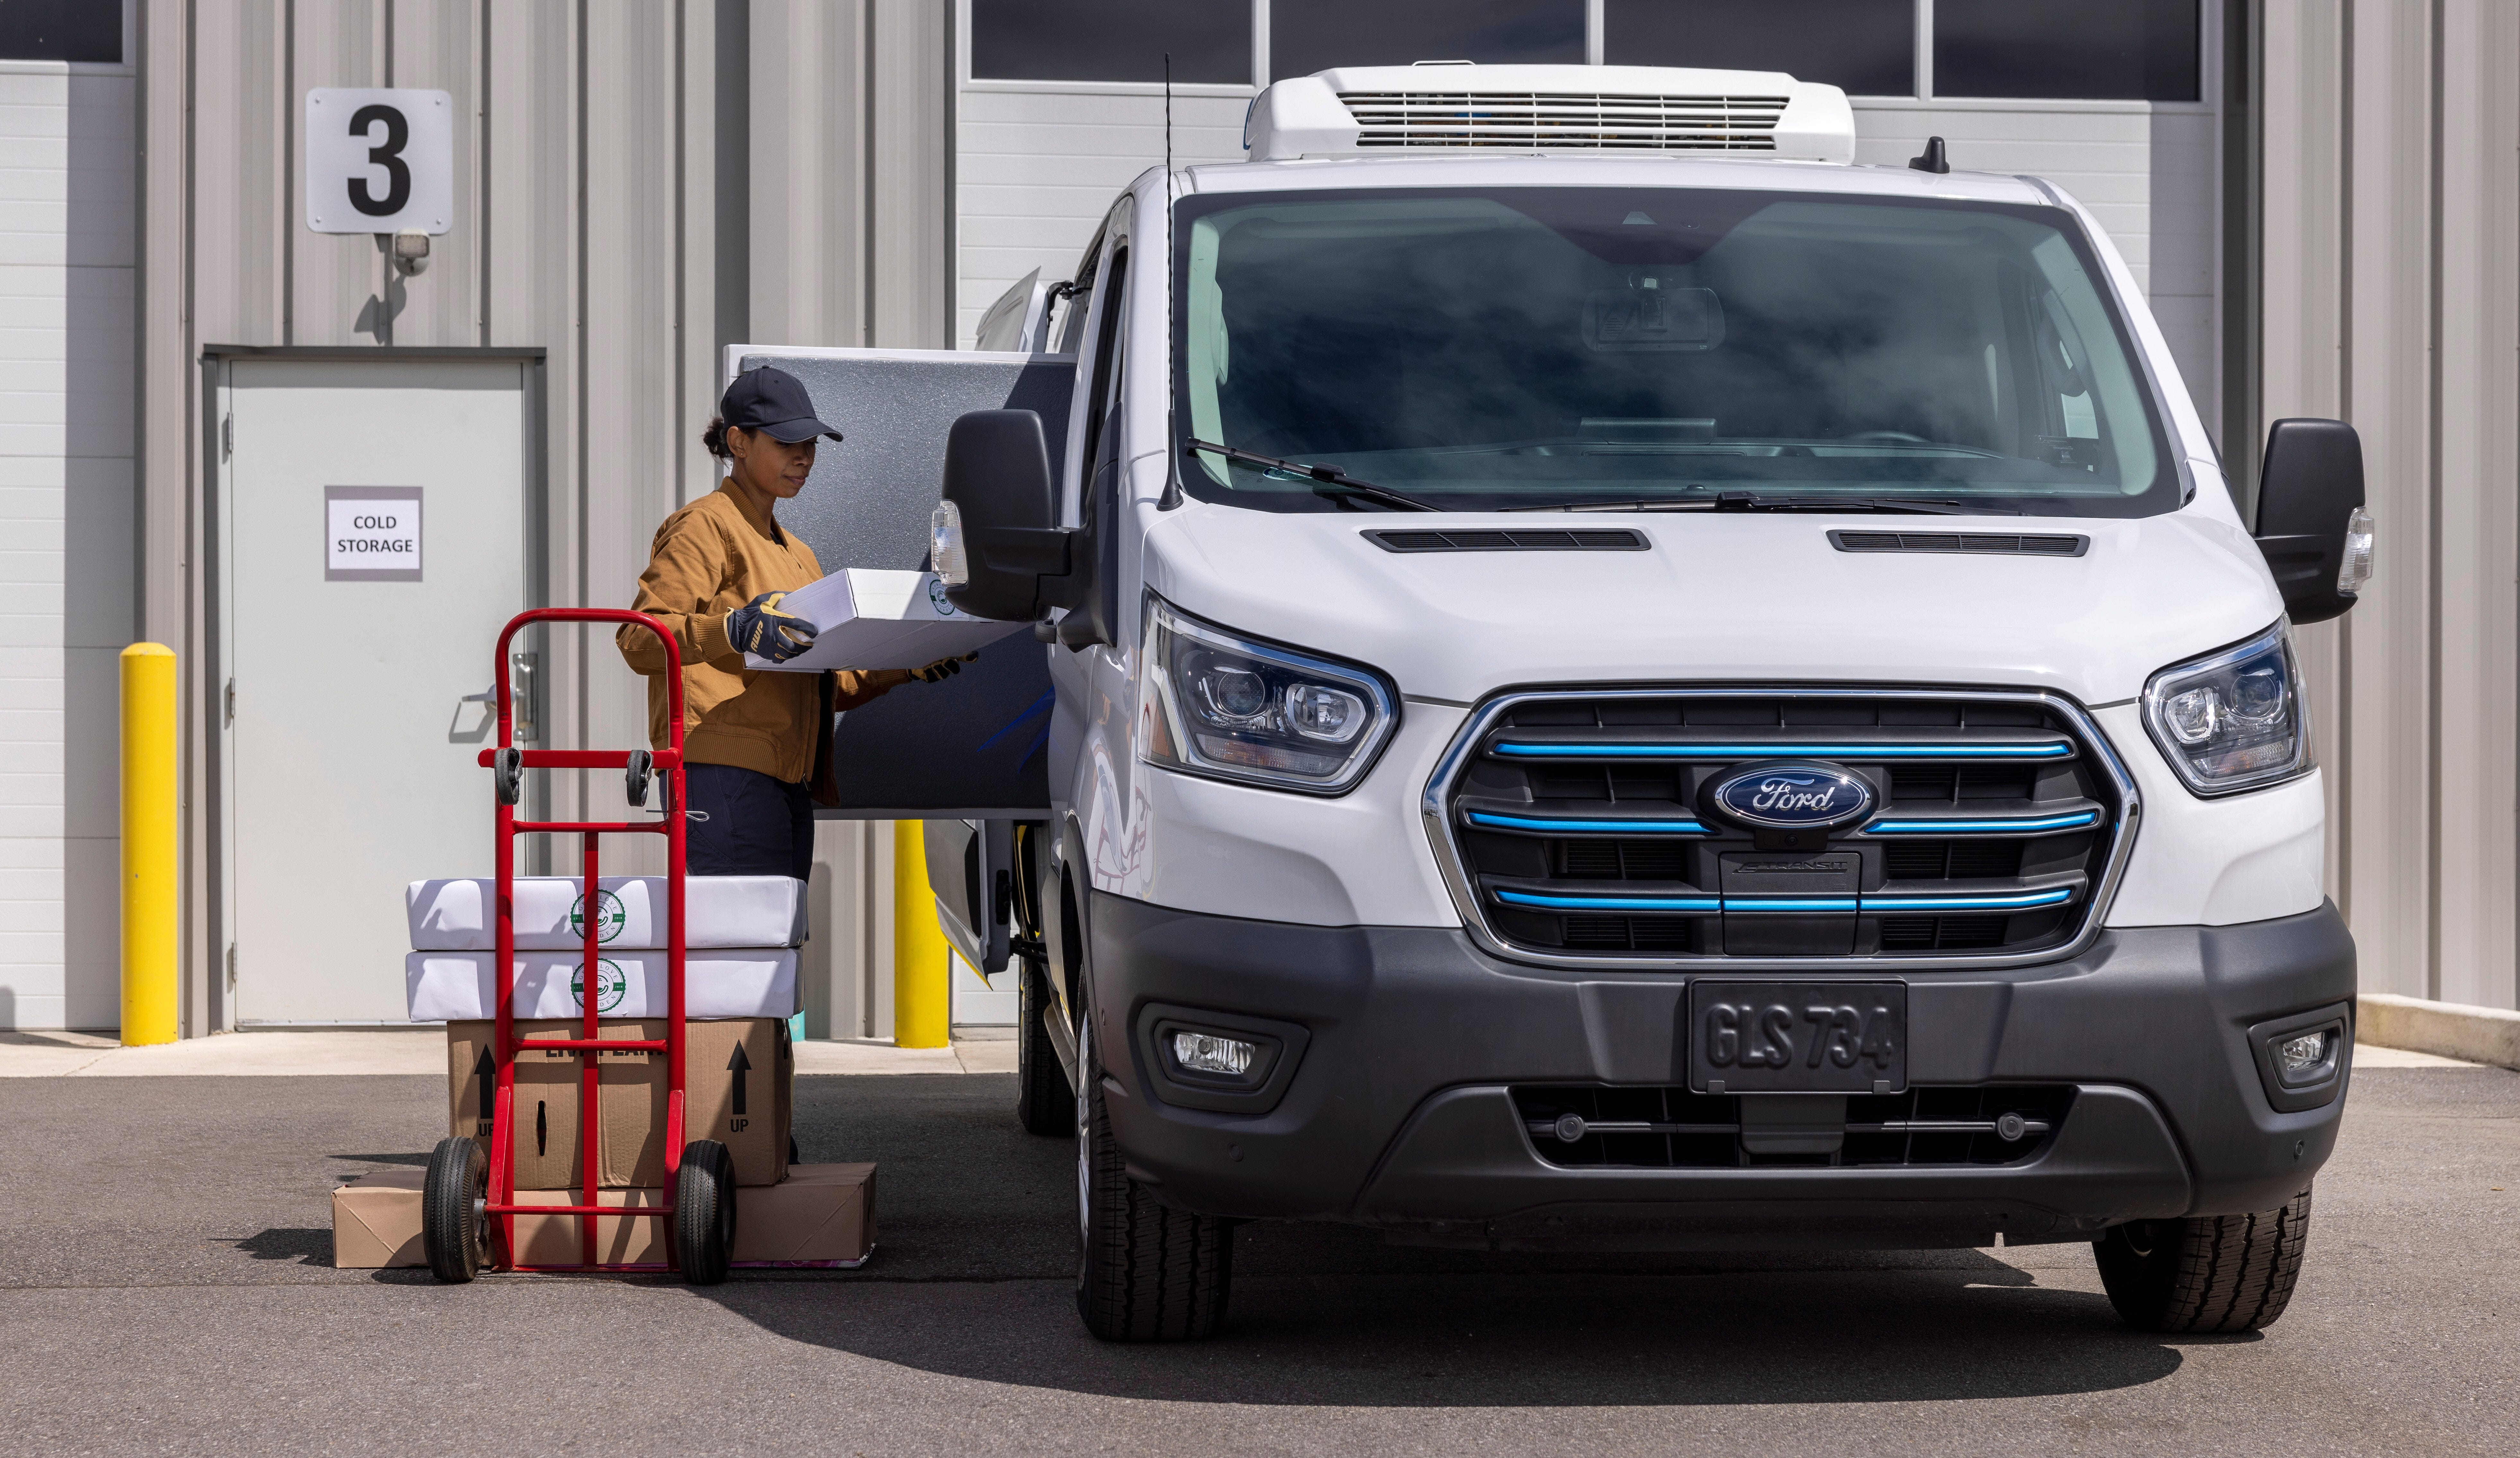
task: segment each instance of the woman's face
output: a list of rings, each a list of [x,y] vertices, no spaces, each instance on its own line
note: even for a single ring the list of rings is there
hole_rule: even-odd
[[[734,428],[727,431],[727,444],[734,457],[733,473],[747,486],[781,500],[796,496],[813,471],[817,441],[813,436],[798,442],[784,442],[764,432]]]

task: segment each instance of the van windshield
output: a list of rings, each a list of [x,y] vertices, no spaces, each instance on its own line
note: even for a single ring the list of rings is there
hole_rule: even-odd
[[[2178,474],[2124,330],[2080,232],[2054,207],[1663,188],[1521,188],[1186,198],[1176,218],[1179,427],[1192,439],[1315,467],[1450,511],[1588,506],[1605,510],[1776,503],[1810,509],[1962,510],[2059,516],[2143,516],[2178,508]],[[1182,446],[1177,465],[1185,490],[1207,500],[1277,511],[1389,511],[1395,504],[1246,459]]]

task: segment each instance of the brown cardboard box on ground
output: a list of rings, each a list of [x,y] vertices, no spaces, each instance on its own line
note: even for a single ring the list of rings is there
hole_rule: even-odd
[[[374,1171],[335,1190],[333,1197],[335,1267],[344,1269],[418,1266],[427,1264],[422,1245],[421,1198],[426,1170],[415,1167]]]
[[[686,1141],[712,1137],[728,1146],[740,1186],[775,1185],[787,1175],[794,1065],[784,1019],[692,1021],[686,1024]],[[579,1186],[579,1064],[573,1051],[529,1049],[518,1059],[515,1095],[515,1189],[547,1190]],[[603,1188],[660,1188],[667,1162],[662,1138],[666,1098],[664,1056],[640,1050],[605,1054],[599,1068]],[[450,1132],[486,1142],[491,1125],[495,1066],[488,1047],[496,1025],[486,1020],[448,1024]],[[664,1019],[604,1022],[599,1037],[633,1041],[664,1038]],[[528,1038],[575,1037],[583,1025],[568,1020],[520,1021],[519,1035]]]
[[[740,1189],[734,1262],[748,1266],[855,1266],[869,1257],[875,1241],[874,1201],[876,1166],[870,1162],[791,1165],[788,1179],[779,1185]]]
[[[748,1267],[849,1267],[863,1263],[873,1250],[875,1164],[797,1164],[780,1185],[740,1188],[734,1261]],[[420,1208],[425,1170],[388,1169],[362,1176],[334,1193],[335,1266],[341,1269],[426,1266]],[[598,1217],[597,1259],[603,1263],[665,1264],[670,1241],[669,1221],[651,1217]],[[526,1265],[574,1265],[582,1258],[578,1221],[565,1215],[518,1215],[515,1224],[518,1262]],[[599,1205],[653,1207],[662,1202],[661,1190],[600,1191]],[[518,1191],[517,1205],[574,1205],[575,1190]]]

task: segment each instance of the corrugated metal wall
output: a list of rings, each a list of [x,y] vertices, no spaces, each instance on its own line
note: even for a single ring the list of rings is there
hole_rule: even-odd
[[[148,635],[175,646],[198,676],[204,621],[192,563],[202,468],[199,358],[210,345],[543,346],[549,359],[550,595],[557,604],[626,604],[659,519],[717,478],[697,437],[717,396],[718,346],[757,336],[793,343],[943,346],[950,332],[950,6],[941,0],[147,0],[141,22],[144,147],[152,161],[143,192],[143,457]],[[329,85],[445,89],[455,101],[458,218],[419,278],[396,280],[376,238],[314,235],[303,226],[300,120],[304,92]],[[638,743],[645,735],[644,697],[604,639],[589,648],[556,634],[550,712],[553,745]],[[216,1025],[202,909],[208,888],[194,877],[187,1007],[195,1032]],[[207,817],[196,803],[188,819],[195,868],[206,866]],[[563,812],[578,804],[581,776],[555,786]],[[203,735],[187,749],[198,786]],[[202,706],[210,687],[194,679],[187,701]]]
[[[2355,929],[2366,989],[2509,1008],[2520,1002],[2520,9],[2503,0],[2286,0],[2262,6],[2262,271],[2256,307],[2264,323],[2260,417],[2335,416],[2355,423],[2364,443],[2371,509],[2380,525],[2376,580],[2351,615],[2304,632],[2331,805],[2328,888]]]
[[[0,62],[0,1027],[111,1026],[118,1018],[117,652],[133,638],[132,445],[134,78],[130,66]]]

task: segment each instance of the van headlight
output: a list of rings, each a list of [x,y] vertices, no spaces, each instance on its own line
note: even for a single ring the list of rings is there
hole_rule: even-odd
[[[1342,663],[1249,639],[1180,614],[1158,599],[1148,598],[1136,738],[1142,760],[1185,772],[1317,794],[1337,795],[1353,787],[1369,769],[1397,722],[1396,696],[1380,675],[1361,665]]]
[[[2147,727],[2162,752],[2194,794],[2210,797],[2261,787],[2307,773],[2313,766],[2309,728],[2299,673],[2283,624],[2279,624],[2240,646],[2158,671],[2149,681],[2142,700]]]

